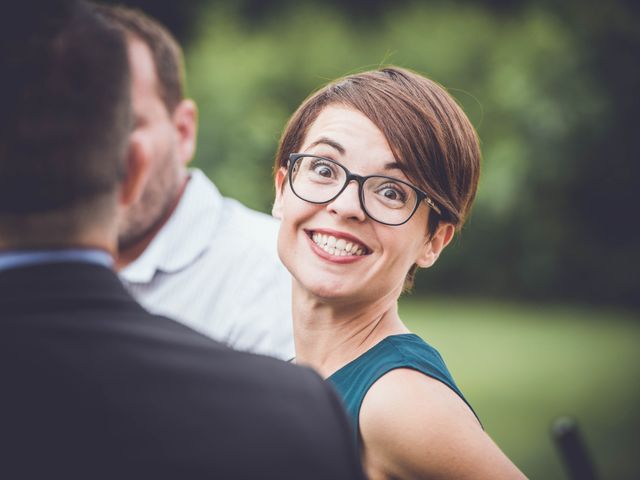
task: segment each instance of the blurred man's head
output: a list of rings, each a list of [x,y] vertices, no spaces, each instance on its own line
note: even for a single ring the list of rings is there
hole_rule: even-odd
[[[196,110],[194,103],[184,98],[184,74],[182,52],[176,41],[164,27],[138,10],[122,7],[100,6],[103,15],[126,34],[132,77],[132,98],[137,132],[147,137],[149,147],[146,153],[150,167],[147,181],[141,199],[126,212],[120,227],[119,246],[121,251],[147,244],[168,218],[182,193],[187,178],[186,165],[193,156],[195,148]]]
[[[13,13],[6,12],[0,26],[1,45],[0,68],[3,77],[0,92],[0,234],[0,246],[4,248],[80,245],[90,231],[98,232],[107,224],[114,224],[119,201],[122,194],[121,182],[127,175],[127,151],[133,122],[130,98],[130,80],[126,47],[122,34],[107,23],[92,6],[80,1],[53,0],[39,3],[36,9],[17,4]]]

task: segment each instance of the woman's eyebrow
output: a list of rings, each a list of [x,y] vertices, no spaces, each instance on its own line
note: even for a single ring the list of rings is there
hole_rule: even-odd
[[[403,167],[400,163],[396,162],[391,162],[384,165],[384,167],[385,170],[399,170],[403,172],[404,172],[404,168]]]
[[[346,154],[346,149],[342,145],[335,141],[327,137],[322,137],[317,140],[311,143],[308,148],[311,148],[320,145],[328,145],[336,150],[342,155]],[[384,170],[398,170],[404,173],[404,168],[401,163],[395,162],[389,162],[384,165]]]
[[[328,145],[338,151],[340,154],[344,155],[346,151],[344,147],[337,142],[334,141],[326,137],[322,137],[320,138],[309,145],[309,148],[322,144]]]

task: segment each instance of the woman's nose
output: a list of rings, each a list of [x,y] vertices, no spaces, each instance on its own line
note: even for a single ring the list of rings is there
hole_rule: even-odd
[[[363,210],[360,200],[359,191],[360,186],[357,181],[352,180],[340,194],[333,200],[327,204],[326,208],[332,213],[340,216],[346,219],[354,219],[360,221],[364,221],[366,218],[366,214]]]

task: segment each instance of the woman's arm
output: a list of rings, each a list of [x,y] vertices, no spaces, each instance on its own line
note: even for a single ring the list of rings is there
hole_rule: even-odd
[[[420,479],[521,479],[526,478],[485,433],[471,410],[459,396],[443,383],[410,369],[396,369],[384,375],[371,387],[362,404],[359,420],[363,442],[367,472],[372,480],[380,478]]]

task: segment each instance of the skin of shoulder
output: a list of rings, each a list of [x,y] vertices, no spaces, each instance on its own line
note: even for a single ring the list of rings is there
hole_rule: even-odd
[[[379,379],[366,394],[361,409],[359,419],[364,450],[366,470],[371,480],[399,478],[406,479],[519,479],[526,478],[511,462],[484,431],[472,411],[456,393],[443,383],[414,370],[402,368],[391,371]]]

